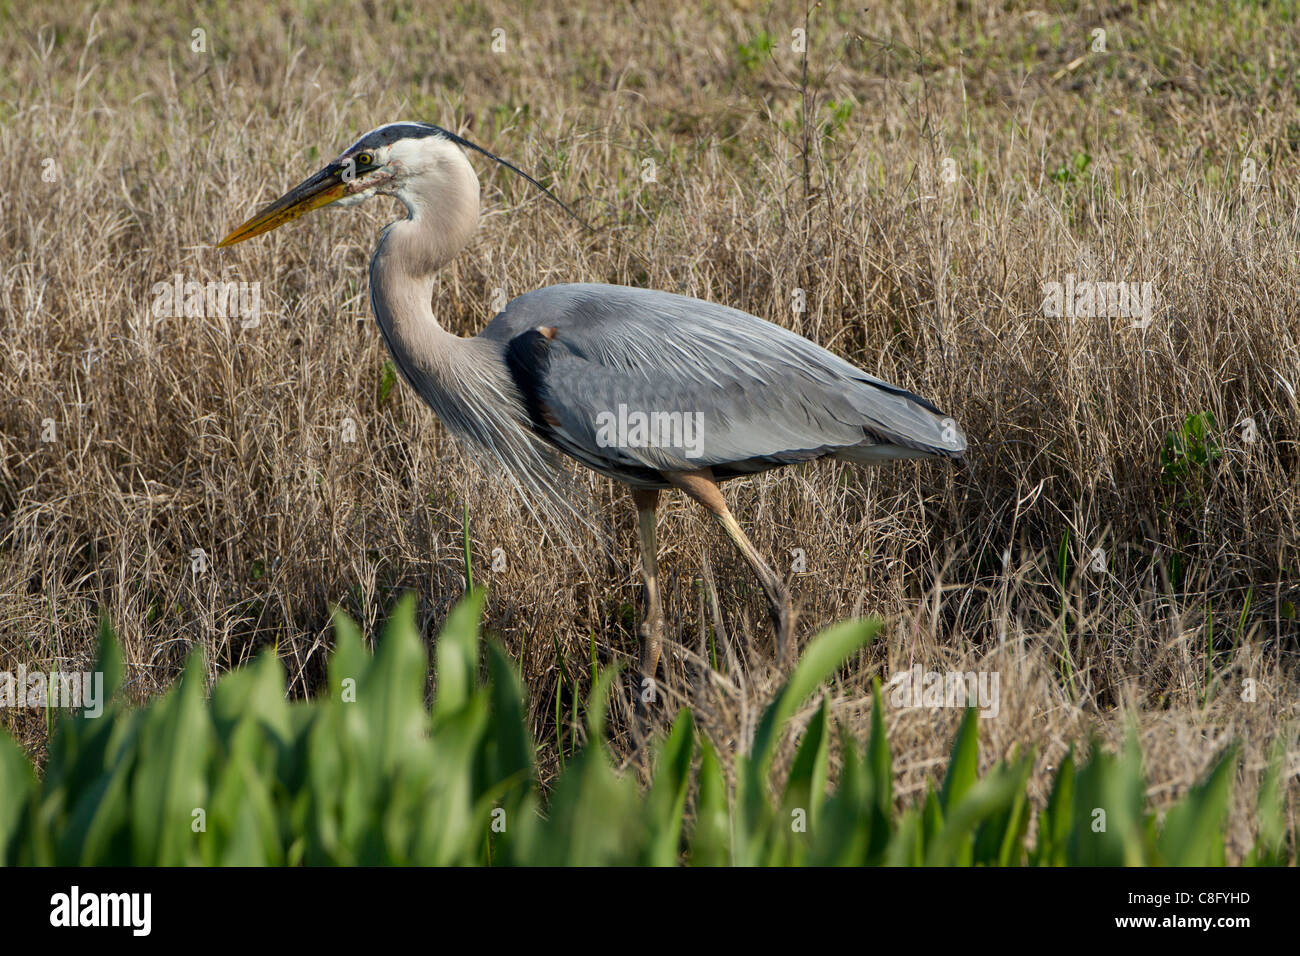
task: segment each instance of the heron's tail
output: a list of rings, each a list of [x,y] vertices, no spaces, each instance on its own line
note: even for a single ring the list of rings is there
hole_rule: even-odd
[[[868,464],[902,458],[936,457],[962,460],[967,448],[967,442],[964,432],[955,420],[921,397],[864,373],[859,380],[863,385],[855,403],[862,415],[865,439],[862,443],[841,450],[837,457]]]

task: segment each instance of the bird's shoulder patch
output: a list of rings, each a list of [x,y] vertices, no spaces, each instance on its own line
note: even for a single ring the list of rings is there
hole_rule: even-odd
[[[546,404],[546,377],[549,370],[550,344],[558,332],[552,326],[540,326],[522,333],[509,340],[506,347],[505,357],[508,370],[524,401],[527,412],[535,427],[544,431],[559,425],[558,421]]]

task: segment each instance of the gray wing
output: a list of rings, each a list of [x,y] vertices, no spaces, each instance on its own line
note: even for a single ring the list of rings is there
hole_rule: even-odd
[[[600,472],[634,484],[662,486],[661,472],[712,468],[717,477],[726,478],[832,454],[867,462],[903,457],[960,457],[967,444],[957,425],[924,399],[867,374],[804,338],[744,312],[684,296],[620,286],[581,284],[548,287],[513,299],[479,336],[500,341],[509,367],[536,427],[562,450]]]

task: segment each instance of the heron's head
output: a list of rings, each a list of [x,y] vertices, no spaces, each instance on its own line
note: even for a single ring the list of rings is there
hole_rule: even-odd
[[[472,199],[477,216],[478,181],[461,148],[476,150],[530,181],[577,218],[569,209],[533,178],[486,150],[436,125],[414,122],[401,122],[384,125],[365,134],[325,167],[261,210],[222,239],[217,246],[229,246],[272,230],[311,211],[332,204],[339,206],[355,205],[377,194],[394,196],[402,201],[413,215],[422,208],[457,199],[463,202]]]

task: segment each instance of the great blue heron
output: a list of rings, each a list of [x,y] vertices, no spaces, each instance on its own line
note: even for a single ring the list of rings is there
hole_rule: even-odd
[[[959,427],[930,403],[859,369],[802,337],[740,310],[665,292],[601,284],[556,285],[518,296],[476,336],[463,339],[442,329],[431,308],[435,274],[469,242],[479,219],[479,181],[463,149],[474,150],[513,170],[557,201],[541,184],[501,158],[438,126],[406,121],[379,127],[361,137],[332,162],[231,232],[218,245],[239,243],[328,204],[352,205],[378,194],[396,197],[409,214],[386,228],[370,263],[371,306],[397,369],[454,434],[497,460],[528,495],[553,495],[558,475],[554,449],[628,486],[637,510],[645,587],[645,613],[639,629],[642,679],[654,680],[665,632],[657,569],[656,510],[661,489],[678,488],[712,513],[764,588],[781,660],[788,661],[793,627],[789,590],[742,531],[719,490],[719,481],[827,456],[870,464],[903,457],[961,457],[967,444]]]

